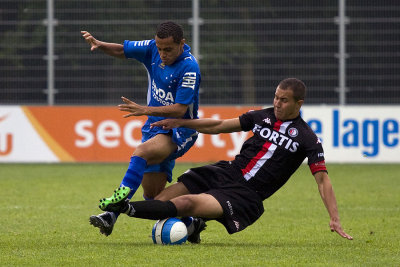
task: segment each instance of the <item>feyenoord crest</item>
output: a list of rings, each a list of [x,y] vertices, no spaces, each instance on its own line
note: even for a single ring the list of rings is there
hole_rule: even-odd
[[[294,136],[295,138],[298,134],[298,130],[295,128],[290,128],[288,131],[288,135],[293,138]]]

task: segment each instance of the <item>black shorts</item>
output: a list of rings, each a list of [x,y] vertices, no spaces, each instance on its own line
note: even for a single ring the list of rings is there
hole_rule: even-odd
[[[253,223],[263,214],[264,210],[262,200],[256,192],[250,188],[246,186],[246,182],[239,170],[226,161],[221,161],[215,164],[191,169],[179,177],[178,181],[183,183],[187,188],[191,194],[195,194],[206,193],[211,195],[219,202],[223,209],[223,217],[215,219],[224,225],[229,234],[233,234],[242,230]]]

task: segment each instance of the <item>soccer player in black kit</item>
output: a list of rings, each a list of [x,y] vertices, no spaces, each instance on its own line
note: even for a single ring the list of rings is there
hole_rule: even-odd
[[[307,157],[309,167],[316,181],[323,202],[330,216],[330,230],[351,241],[351,236],[344,232],[340,223],[335,195],[326,168],[323,149],[321,143],[313,131],[300,116],[300,109],[304,101],[306,87],[302,81],[294,78],[289,78],[280,82],[276,89],[273,103],[273,107],[254,111],[250,111],[236,118],[223,120],[217,119],[169,119],[153,123],[152,127],[161,127],[168,129],[183,127],[195,129],[201,133],[212,134],[226,133],[242,131],[252,131],[254,135],[244,142],[240,152],[233,161],[220,161],[214,164],[190,169],[178,178],[178,182],[163,190],[154,200],[132,202],[117,196],[127,194],[122,190],[130,190],[121,188],[115,194],[115,200],[103,210],[123,212],[132,217],[148,219],[161,219],[180,216],[191,216],[217,220],[224,225],[228,233],[232,234],[242,230],[256,221],[264,212],[263,201],[282,187]],[[201,220],[189,234],[198,236],[206,225]]]

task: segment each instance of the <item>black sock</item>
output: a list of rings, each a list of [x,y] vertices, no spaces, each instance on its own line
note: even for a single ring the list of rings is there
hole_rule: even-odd
[[[175,204],[170,201],[150,200],[145,201],[130,202],[128,210],[125,212],[128,216],[137,218],[157,220],[172,217],[177,217],[177,210]]]

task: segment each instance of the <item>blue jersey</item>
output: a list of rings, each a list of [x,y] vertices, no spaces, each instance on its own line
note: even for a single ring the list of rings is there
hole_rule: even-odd
[[[183,47],[184,51],[176,60],[172,65],[163,65],[156,46],[155,40],[133,41],[126,40],[124,43],[124,53],[126,58],[133,58],[144,64],[147,70],[149,81],[147,97],[147,105],[156,107],[172,105],[178,103],[188,105],[188,109],[183,118],[188,119],[198,118],[199,88],[201,80],[199,65],[194,57],[190,52],[190,48],[186,43]],[[152,131],[149,124],[166,118],[164,117],[148,116],[148,119],[142,129],[145,133]],[[158,128],[157,132],[162,132]]]

